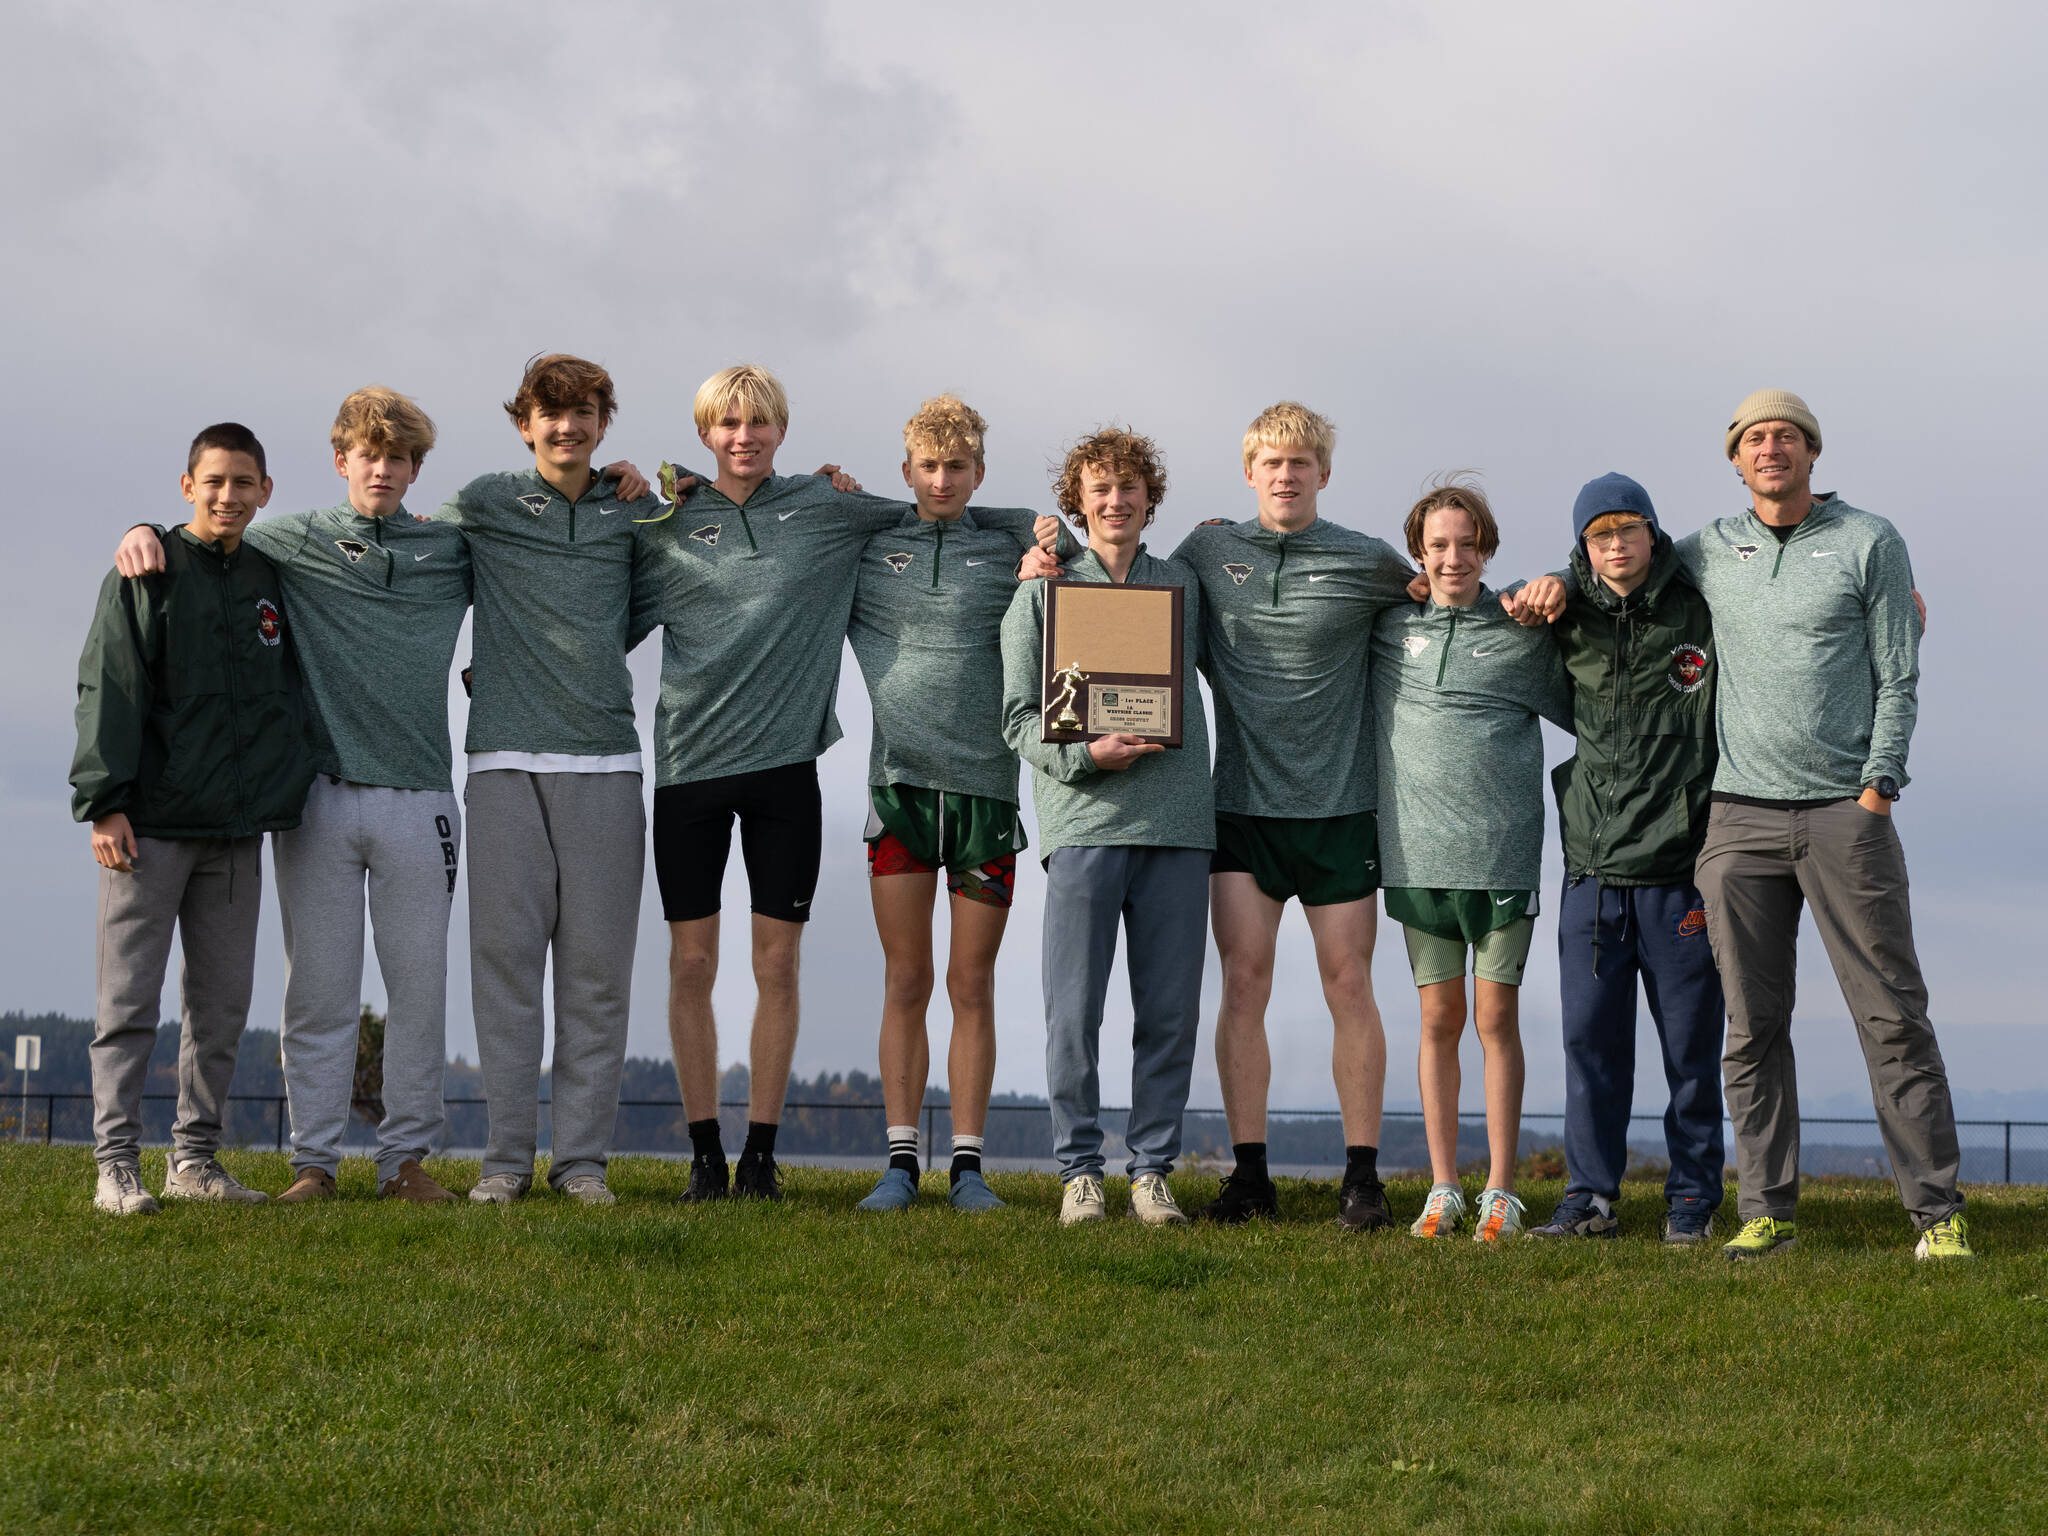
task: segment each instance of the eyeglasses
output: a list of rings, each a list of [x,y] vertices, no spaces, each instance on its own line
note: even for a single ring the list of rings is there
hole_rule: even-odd
[[[1589,546],[1604,547],[1614,547],[1619,545],[1625,537],[1640,529],[1646,529],[1651,525],[1645,520],[1639,520],[1605,531],[1587,535],[1586,542]]]

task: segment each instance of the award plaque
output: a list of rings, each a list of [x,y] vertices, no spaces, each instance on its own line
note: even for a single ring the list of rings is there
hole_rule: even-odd
[[[1182,746],[1184,590],[1176,586],[1096,583],[1057,580],[1047,581],[1043,644],[1041,741],[1076,744],[1119,732],[1175,748]]]

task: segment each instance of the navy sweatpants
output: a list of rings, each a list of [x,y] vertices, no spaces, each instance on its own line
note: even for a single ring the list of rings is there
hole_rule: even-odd
[[[1724,1152],[1720,1066],[1725,1024],[1723,996],[1708,937],[1703,902],[1692,884],[1604,888],[1589,878],[1565,885],[1558,921],[1564,1047],[1567,1070],[1565,1145],[1569,1191],[1616,1199],[1626,1162],[1626,1142],[1635,1076],[1637,980],[1641,978],[1660,1040],[1670,1098],[1664,1121],[1670,1167],[1666,1199],[1697,1198],[1713,1209],[1723,1198]]]

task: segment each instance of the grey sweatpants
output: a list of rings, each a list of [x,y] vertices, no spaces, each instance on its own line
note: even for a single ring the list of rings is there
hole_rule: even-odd
[[[1129,1173],[1169,1173],[1179,1149],[1199,1026],[1201,981],[1206,952],[1210,853],[1206,850],[1139,847],[1063,847],[1049,855],[1044,903],[1042,967],[1047,1026],[1046,1060],[1054,1146],[1063,1180],[1104,1171],[1100,1122],[1099,1038],[1119,927],[1123,928],[1133,1013],[1133,1065],[1126,1139]]]
[[[223,1118],[250,1002],[262,878],[260,836],[237,839],[138,839],[132,874],[100,869],[96,957],[96,1021],[90,1056],[94,1100],[96,1157],[101,1165],[138,1159],[142,1134],[142,1097],[160,1016],[160,1003],[174,926],[182,944],[181,988],[183,1023],[178,1065],[178,1102],[172,1137],[175,1163],[211,1157],[221,1145]]]
[[[453,793],[356,785],[321,775],[313,783],[299,828],[272,836],[287,968],[280,1046],[291,1119],[292,1167],[336,1173],[351,1107],[363,980],[365,892],[387,1004],[382,1093],[385,1107],[376,1156],[379,1185],[398,1176],[403,1161],[424,1159],[435,1148],[443,1123],[448,924],[460,847],[461,817]]]
[[[1696,868],[1729,1017],[1723,1064],[1727,1107],[1735,1133],[1740,1216],[1792,1219],[1798,1197],[1800,1129],[1791,1025],[1795,985],[1795,947],[1802,903],[1809,906],[1859,1034],[1882,1136],[1904,1206],[1922,1231],[1964,1205],[1957,1186],[1960,1156],[1952,1101],[1912,937],[1907,868],[1893,821],[1850,800],[1816,808],[1789,810],[1716,802]]]
[[[552,950],[555,1045],[552,1066],[553,1156],[549,1179],[557,1187],[576,1174],[603,1174],[614,1131],[628,1026],[630,985],[645,857],[645,814],[639,773],[577,774],[492,770],[467,779],[472,994],[480,1065],[488,1101],[489,1137],[482,1172],[531,1176],[537,1145],[537,1100],[544,1036],[543,981]]]

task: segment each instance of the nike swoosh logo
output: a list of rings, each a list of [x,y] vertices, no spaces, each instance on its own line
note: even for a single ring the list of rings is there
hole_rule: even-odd
[[[1317,582],[1325,580],[1333,573],[1313,573],[1308,576],[1309,582]]]
[[[413,557],[416,562],[423,561],[431,557],[432,552],[416,554]]]
[[[615,506],[604,506],[597,509],[600,516],[610,516],[620,509]]]
[[[1475,659],[1486,657],[1504,650],[1505,646],[1495,646],[1481,649],[1476,647],[1472,653]]]
[[[795,515],[803,509],[794,509],[794,510],[778,514],[778,521],[786,520]]]
[[[1520,898],[1516,896],[1511,896],[1507,898],[1494,898],[1494,905],[1505,905],[1510,904]]]
[[[989,563],[987,560],[968,559],[964,563],[970,567],[980,566]]]
[[[1838,552],[1832,551],[1817,551],[1815,552],[1810,552],[1812,558],[1819,558],[1836,554]]]

